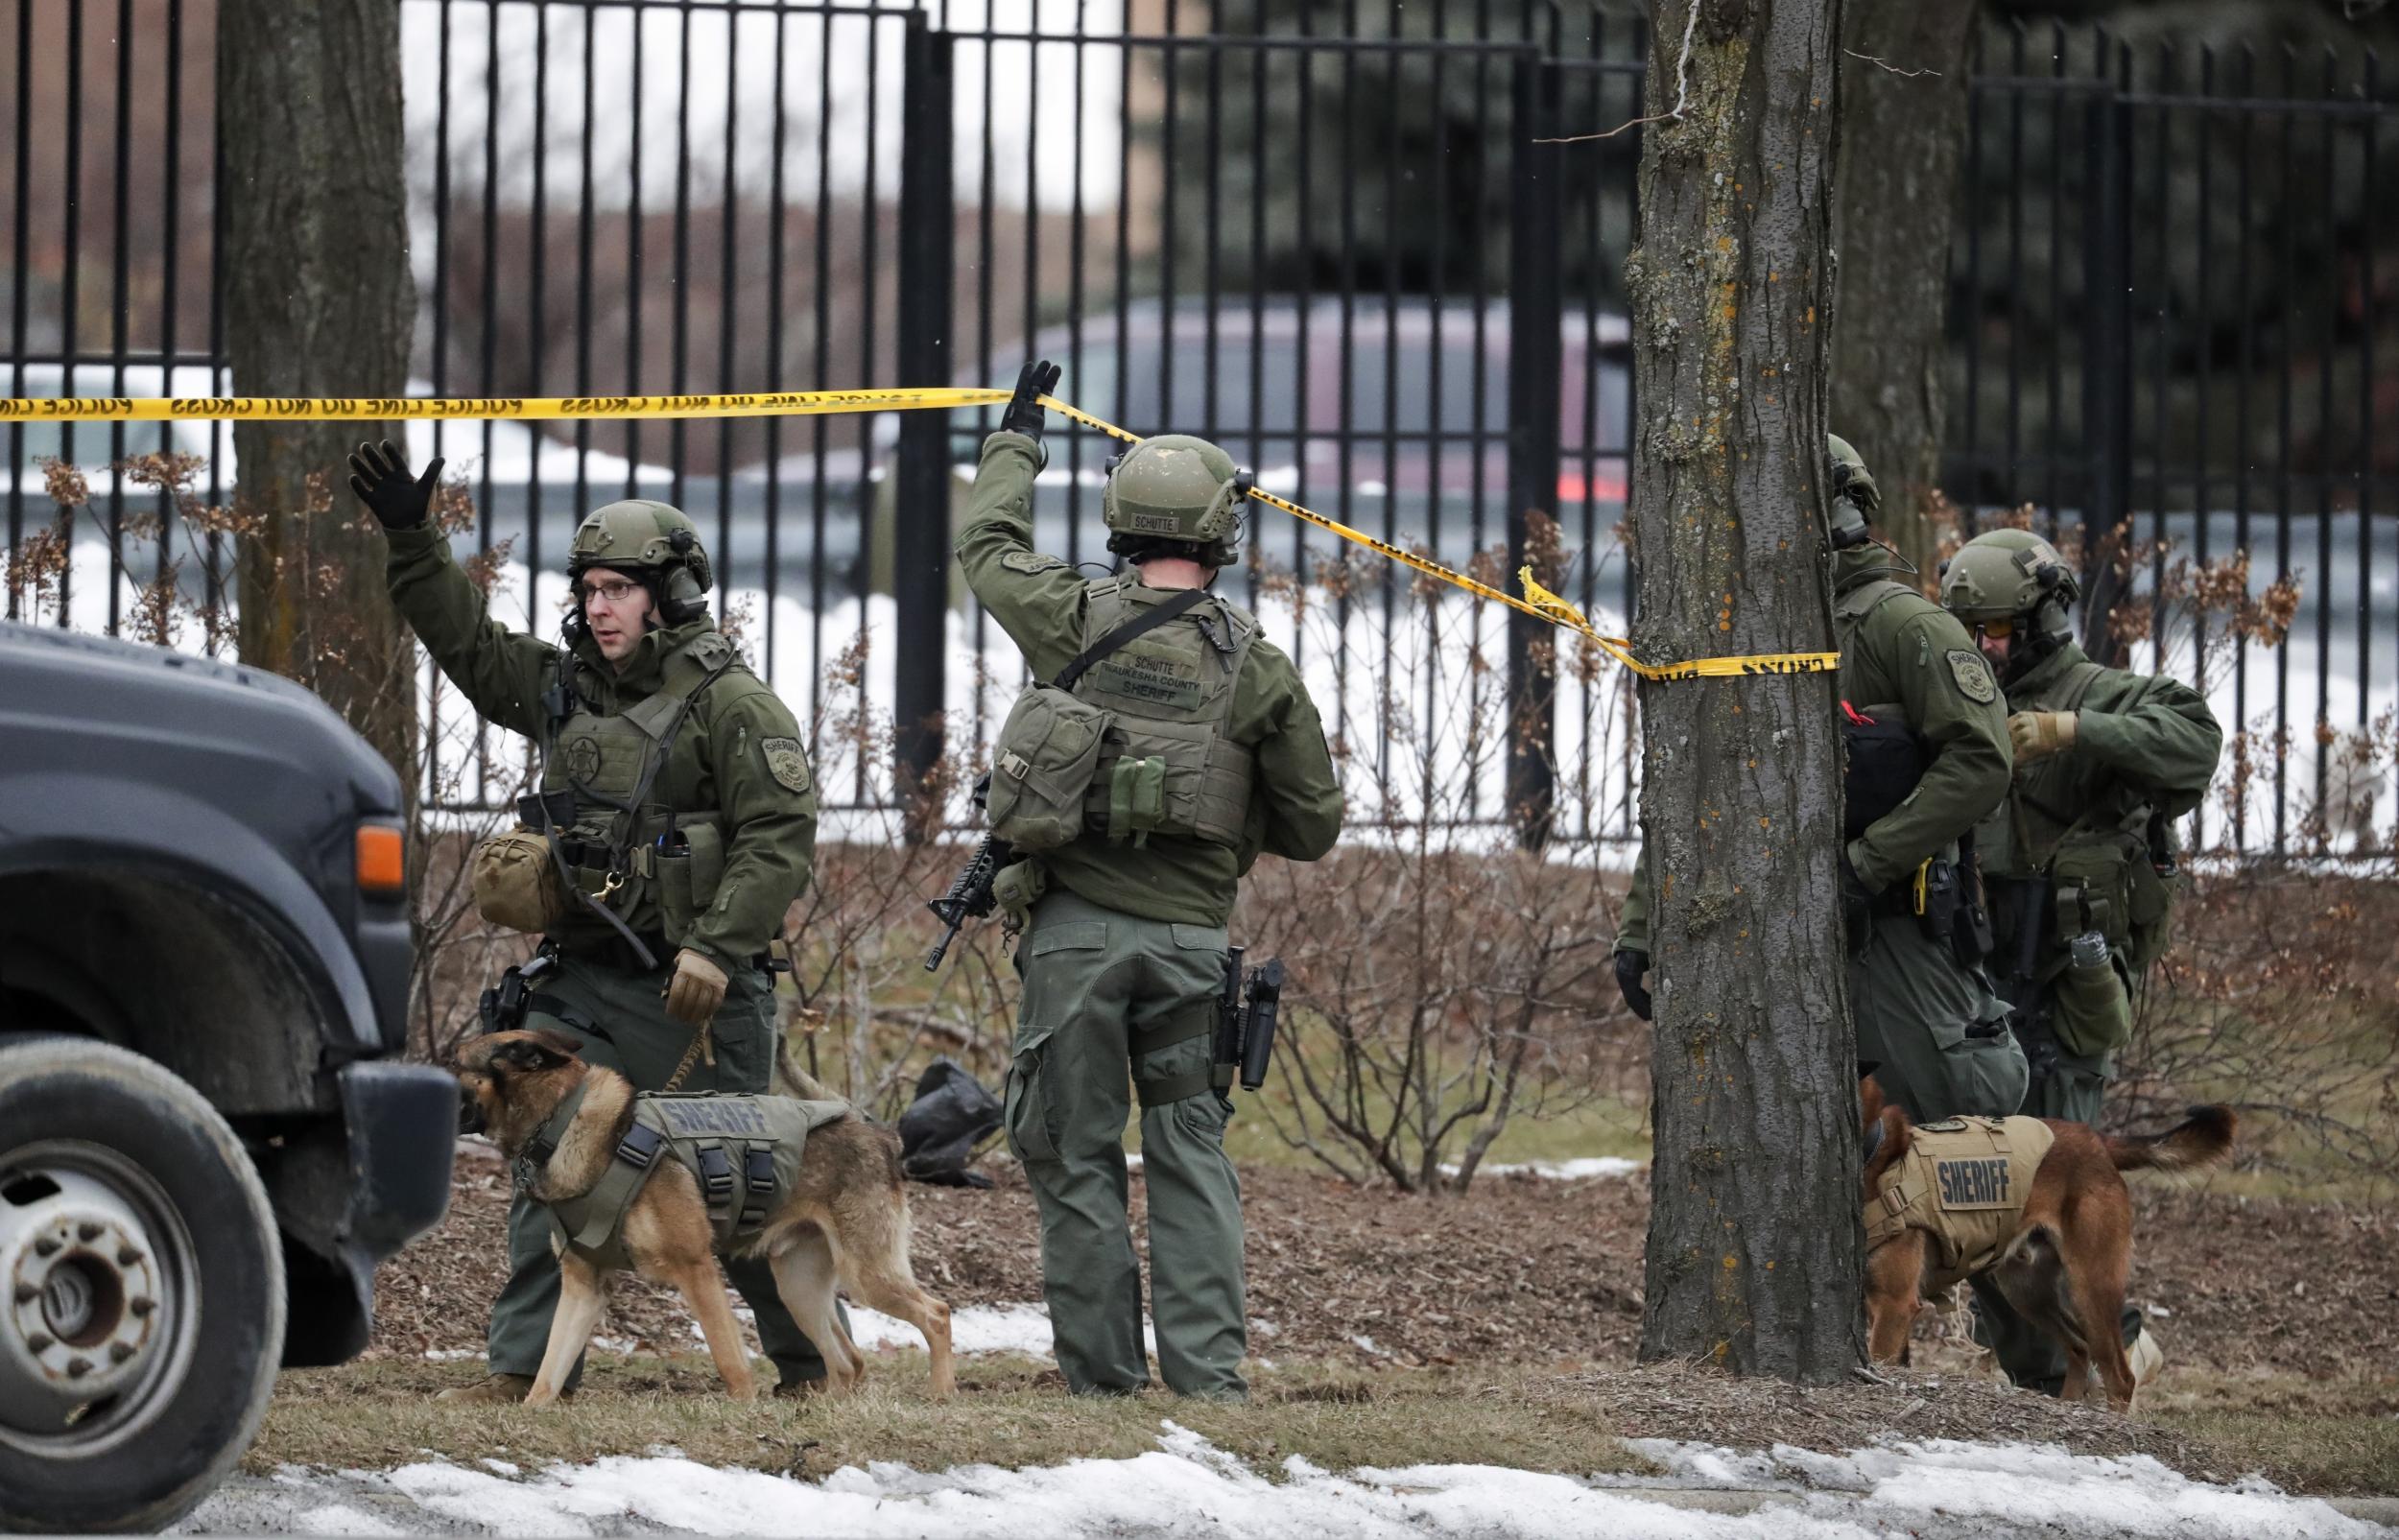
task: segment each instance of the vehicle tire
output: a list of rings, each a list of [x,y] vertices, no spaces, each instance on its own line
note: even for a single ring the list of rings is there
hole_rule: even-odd
[[[49,1037],[0,1047],[0,1529],[47,1531],[157,1530],[190,1512],[247,1450],[265,1412],[282,1352],[287,1307],[278,1231],[263,1187],[243,1147],[218,1112],[187,1083],[149,1058],[86,1038]]]

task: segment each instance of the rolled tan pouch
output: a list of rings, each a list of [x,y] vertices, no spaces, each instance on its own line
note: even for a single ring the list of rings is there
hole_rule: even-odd
[[[536,935],[554,928],[565,910],[548,836],[527,829],[517,829],[487,840],[477,846],[471,858],[470,888],[478,914],[492,925]]]

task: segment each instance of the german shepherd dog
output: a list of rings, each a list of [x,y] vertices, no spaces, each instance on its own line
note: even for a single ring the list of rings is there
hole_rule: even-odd
[[[825,1359],[833,1389],[853,1390],[865,1376],[865,1360],[835,1313],[837,1283],[862,1303],[914,1324],[931,1351],[933,1393],[944,1399],[955,1392],[949,1308],[915,1282],[910,1261],[911,1223],[894,1134],[852,1111],[810,1134],[796,1183],[745,1253],[767,1257],[782,1301]],[[456,1056],[454,1073],[478,1104],[488,1132],[513,1161],[564,1099],[588,1079],[590,1088],[530,1188],[535,1200],[559,1201],[582,1195],[599,1181],[634,1117],[635,1092],[624,1076],[581,1059],[577,1040],[554,1031],[503,1031],[469,1042]],[[730,1397],[753,1399],[756,1383],[713,1255],[714,1232],[699,1183],[680,1161],[662,1158],[625,1214],[619,1235],[637,1274],[678,1291],[692,1311]],[[609,1275],[574,1248],[560,1253],[561,1291],[540,1369],[524,1404],[539,1408],[556,1400],[606,1305]],[[800,1097],[839,1101],[784,1056],[783,1071]]]
[[[2080,1123],[2042,1119],[2054,1135],[1996,1258],[1968,1274],[1987,1276],[2021,1315],[2064,1347],[2068,1359],[2063,1399],[2081,1399],[2094,1362],[2114,1408],[2127,1410],[2136,1386],[2118,1326],[2129,1273],[2132,1211],[2124,1170],[2188,1171],[2220,1161],[2232,1147],[2238,1118],[2228,1105],[2193,1106],[2181,1124],[2162,1134],[2128,1138],[2106,1136]],[[1870,1354],[1875,1362],[1905,1362],[1912,1323],[1924,1297],[1946,1290],[1935,1247],[1923,1229],[1909,1227],[1871,1249],[1866,1259],[1866,1306]],[[1903,1109],[1885,1104],[1879,1086],[1868,1077],[1861,1089],[1868,1149],[1861,1196],[1871,1226],[1886,1173],[1909,1154],[1916,1131]]]

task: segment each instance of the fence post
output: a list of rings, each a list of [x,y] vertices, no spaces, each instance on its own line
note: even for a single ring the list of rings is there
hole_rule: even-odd
[[[1557,148],[1536,142],[1558,132],[1560,71],[1528,53],[1514,59],[1511,160],[1508,487],[1508,583],[1538,551],[1554,555],[1560,449],[1560,283]],[[1550,624],[1511,608],[1508,623],[1508,811],[1523,844],[1534,849],[1547,842],[1555,815],[1556,640]],[[1548,520],[1554,533],[1534,540],[1534,519]]]
[[[2086,141],[2085,313],[2082,358],[2083,415],[2087,446],[2080,568],[2087,575],[2081,643],[2086,653],[2100,662],[2121,665],[2129,660],[2110,633],[2110,619],[2126,586],[2106,541],[2129,514],[2133,429],[2132,282],[2133,204],[2131,107],[2112,79],[2091,95]],[[2102,76],[2114,75],[2110,61],[2102,61]]]
[[[901,415],[894,489],[894,743],[896,785],[911,841],[922,841],[940,828],[943,809],[914,801],[943,753],[951,547],[949,413],[914,410]],[[950,36],[931,30],[920,13],[910,13],[905,36],[899,207],[897,369],[902,386],[940,387],[950,383],[949,347],[952,320],[955,215],[952,204],[953,51]]]

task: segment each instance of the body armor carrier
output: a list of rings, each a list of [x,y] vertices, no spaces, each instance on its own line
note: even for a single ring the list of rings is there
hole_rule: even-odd
[[[1189,614],[1189,623],[1160,627],[1100,660],[1075,684],[1076,697],[1109,713],[1094,777],[1085,795],[1085,827],[1119,841],[1144,841],[1152,832],[1234,848],[1242,839],[1254,773],[1253,754],[1225,735],[1239,675],[1257,631],[1256,621],[1235,606],[1213,597]],[[1094,583],[1087,595],[1083,637],[1086,648],[1137,616],[1142,607],[1128,596],[1138,580],[1127,575]]]
[[[847,1102],[756,1095],[641,1093],[634,1098],[634,1115],[605,1172],[587,1193],[547,1200],[556,1238],[608,1269],[630,1266],[619,1237],[625,1214],[664,1160],[679,1162],[691,1173],[706,1204],[717,1253],[736,1254],[754,1242],[796,1180],[809,1133],[851,1113]],[[519,1184],[533,1191],[542,1168],[581,1108],[586,1086],[579,1086],[547,1120],[520,1158]]]
[[[2036,1170],[2055,1139],[2055,1132],[2040,1119],[2019,1116],[2003,1119],[1962,1118],[1913,1125],[1909,1151],[1885,1173],[1879,1191],[1865,1212],[1868,1252],[1912,1228],[1927,1234],[1932,1245],[1931,1267],[1924,1291],[1930,1296],[1992,1265],[2014,1234]]]

